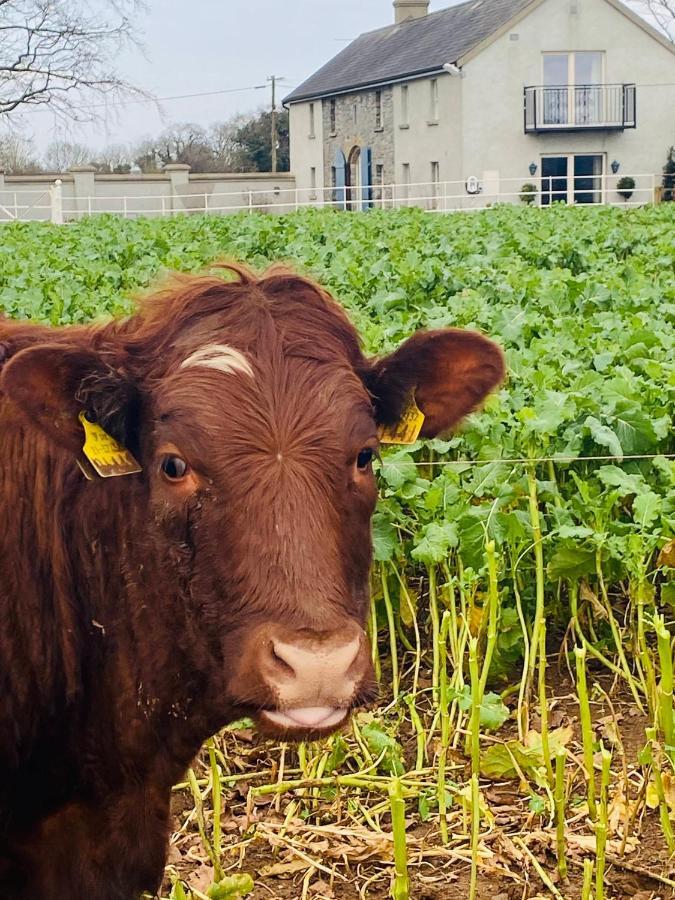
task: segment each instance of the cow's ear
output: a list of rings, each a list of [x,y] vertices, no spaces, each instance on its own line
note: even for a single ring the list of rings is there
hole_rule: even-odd
[[[440,330],[416,333],[391,354],[372,363],[363,378],[374,402],[378,424],[390,427],[395,426],[412,396],[425,417],[420,437],[431,438],[450,429],[469,413],[477,408],[486,395],[503,381],[505,373],[503,354],[497,345],[479,333],[455,329]]]
[[[82,450],[84,434],[79,418],[80,413],[85,413],[90,421],[96,422],[126,447],[132,449],[139,407],[137,391],[131,380],[121,368],[93,351],[54,344],[47,344],[24,349],[9,359],[0,372],[0,391],[11,401],[29,422],[40,429],[51,439],[64,448],[76,453]]]

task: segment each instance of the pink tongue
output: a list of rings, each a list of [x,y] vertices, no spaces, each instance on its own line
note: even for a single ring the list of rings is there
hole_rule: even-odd
[[[292,709],[286,711],[286,715],[299,724],[310,727],[319,725],[335,713],[336,709],[329,707],[310,707],[306,708]]]
[[[269,710],[264,713],[265,717],[276,724],[285,728],[304,727],[302,728],[334,727],[344,720],[347,714],[345,708],[321,707],[292,708],[283,712]]]

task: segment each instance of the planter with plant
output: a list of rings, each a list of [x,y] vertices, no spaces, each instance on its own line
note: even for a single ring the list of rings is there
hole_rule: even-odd
[[[532,183],[525,183],[521,188],[520,199],[524,204],[530,205],[534,203],[538,192],[538,189],[536,185]]]
[[[617,192],[623,199],[627,201],[632,197],[636,184],[635,179],[630,176],[623,176],[618,181],[616,187]]]

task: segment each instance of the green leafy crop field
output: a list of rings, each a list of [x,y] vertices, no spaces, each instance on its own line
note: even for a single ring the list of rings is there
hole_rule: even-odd
[[[251,883],[226,881],[240,869],[252,875],[254,897],[537,897],[670,896],[675,804],[672,644],[675,631],[675,203],[642,209],[498,208],[476,214],[431,215],[415,209],[354,215],[310,210],[287,217],[200,217],[127,221],[99,216],[68,227],[16,223],[0,231],[0,312],[60,325],[129,312],[134,297],[169,270],[198,271],[217,259],[240,260],[257,269],[282,260],[320,280],[346,307],[370,352],[389,351],[417,328],[451,326],[479,329],[497,340],[507,353],[508,381],[458,435],[385,452],[379,471],[381,499],[374,521],[375,562],[370,627],[383,684],[381,708],[357,715],[349,733],[299,748],[260,744],[245,721],[219,734],[176,794],[176,826],[165,891],[175,897],[244,896]],[[215,825],[212,807],[221,799],[226,811]]]

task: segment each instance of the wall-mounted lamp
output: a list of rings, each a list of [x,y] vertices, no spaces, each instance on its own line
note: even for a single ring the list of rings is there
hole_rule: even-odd
[[[535,162],[531,162],[529,166],[529,171],[531,176],[534,177],[537,171],[538,167],[536,163]]]
[[[612,160],[611,167],[612,173],[616,175],[618,172],[620,167],[620,163],[616,160]]]

